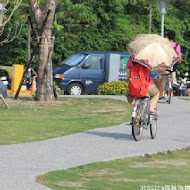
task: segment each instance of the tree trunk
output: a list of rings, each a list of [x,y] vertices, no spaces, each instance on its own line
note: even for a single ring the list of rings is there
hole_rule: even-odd
[[[47,0],[46,4],[46,8],[42,12],[39,7],[37,0],[28,0],[30,1],[30,5],[34,14],[36,22],[38,26],[38,33],[39,47],[38,68],[37,88],[36,97],[37,100],[43,100],[47,101],[53,99],[53,84],[52,65],[52,56],[54,44],[54,37],[52,36],[53,30],[53,25],[55,14],[55,10],[57,6],[57,0]]]
[[[27,43],[28,47],[28,62],[30,60],[31,54],[31,26],[29,20],[28,23],[28,45]]]
[[[51,30],[47,30],[47,31],[43,33],[39,40],[41,40],[39,47],[39,51],[38,70],[38,74],[37,89],[36,96],[38,100],[52,100],[53,98],[53,87],[52,68],[52,64],[50,56],[51,55],[52,47],[51,49],[52,44],[52,40],[51,35],[52,34]]]

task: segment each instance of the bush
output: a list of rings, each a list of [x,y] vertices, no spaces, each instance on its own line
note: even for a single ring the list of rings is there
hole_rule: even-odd
[[[98,87],[98,95],[126,95],[128,88],[128,83],[125,81],[110,81],[112,82],[107,82],[103,84]]]
[[[57,95],[63,95],[63,92],[62,91],[55,82],[54,80],[53,82],[53,86],[55,91]]]

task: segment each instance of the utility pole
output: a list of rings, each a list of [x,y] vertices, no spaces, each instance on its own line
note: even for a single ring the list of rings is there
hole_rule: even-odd
[[[153,0],[150,0],[150,6],[149,19],[149,34],[151,34],[152,22],[152,4]]]

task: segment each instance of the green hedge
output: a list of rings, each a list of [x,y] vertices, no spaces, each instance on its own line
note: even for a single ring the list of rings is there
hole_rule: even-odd
[[[101,95],[126,95],[128,88],[128,83],[125,81],[110,81],[112,82],[107,82],[99,86],[98,90],[98,94]]]

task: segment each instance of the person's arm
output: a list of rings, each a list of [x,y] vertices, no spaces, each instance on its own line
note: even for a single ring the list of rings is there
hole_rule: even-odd
[[[165,70],[165,69],[160,68],[158,69],[157,69],[159,73],[163,75],[167,75],[171,73],[170,72]]]
[[[181,52],[181,47],[179,43],[176,49],[176,51],[178,55],[179,59],[178,63],[181,63],[182,59]]]
[[[132,70],[128,69],[127,68],[126,76],[127,80],[131,81],[130,80],[130,71]]]

